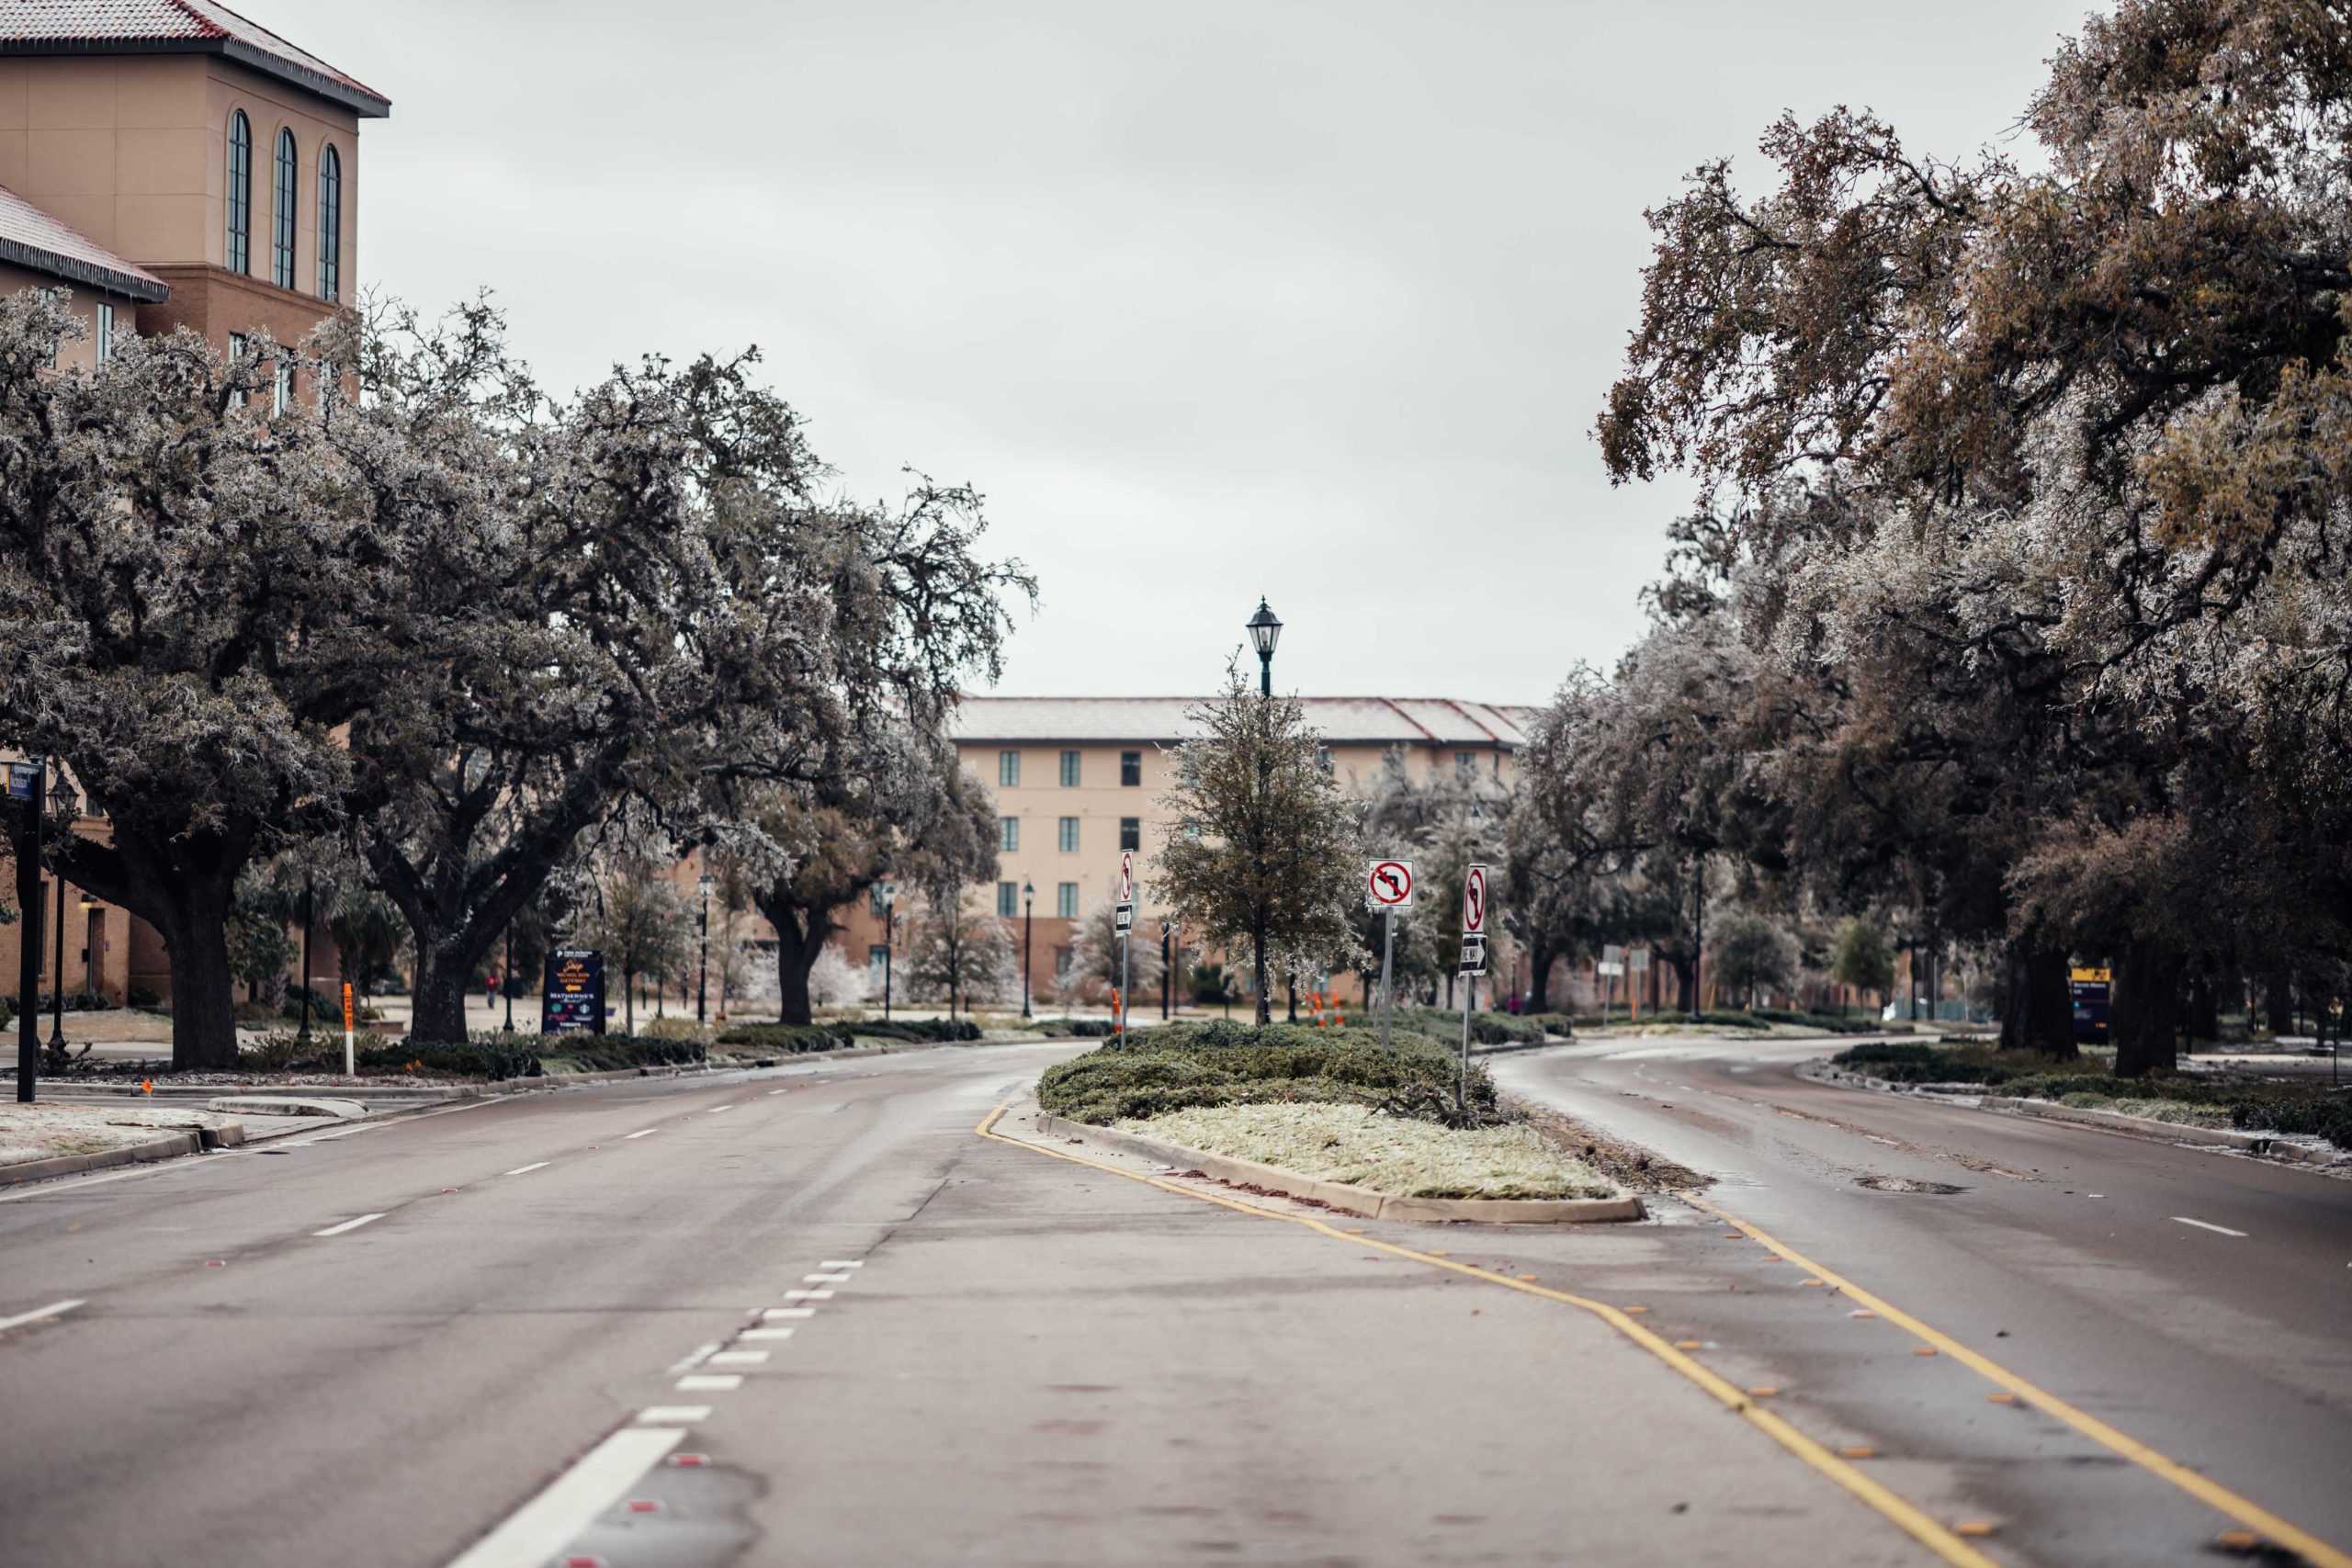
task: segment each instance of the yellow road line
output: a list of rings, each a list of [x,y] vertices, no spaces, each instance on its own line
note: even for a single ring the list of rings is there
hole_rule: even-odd
[[[1009,1100],[991,1111],[974,1130],[979,1136],[1120,1177],[1182,1196],[1260,1217],[1294,1223],[1350,1246],[1373,1248],[1508,1289],[1569,1305],[1594,1314],[1773,1438],[1815,1470],[1864,1502],[1955,1568],[1999,1568],[1996,1562],[1939,1522],[1860,1470],[1622,1311],[1606,1303],[1553,1290],[1430,1253],[1342,1230],[1308,1216],[1266,1208],[1221,1194],[1203,1191],[996,1133],[993,1127],[1013,1102]]]
[[[2352,1556],[2041,1388],[1804,1256],[1705,1199],[1686,1192],[1682,1200],[1732,1225],[1789,1262],[1810,1270],[1879,1315],[1964,1364],[2006,1391],[2279,1545],[2293,1550],[2317,1568],[2352,1568]]]

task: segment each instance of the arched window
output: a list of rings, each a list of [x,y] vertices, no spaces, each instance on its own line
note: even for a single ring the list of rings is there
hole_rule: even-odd
[[[319,297],[331,303],[339,299],[341,183],[340,161],[337,150],[331,142],[322,150],[319,177],[318,249],[319,263]]]
[[[250,211],[252,189],[252,136],[250,124],[243,110],[233,111],[229,129],[225,265],[230,272],[250,274]]]
[[[282,129],[277,141],[275,160],[272,281],[278,287],[290,289],[295,287],[296,204],[298,197],[298,155],[295,137],[290,129]]]

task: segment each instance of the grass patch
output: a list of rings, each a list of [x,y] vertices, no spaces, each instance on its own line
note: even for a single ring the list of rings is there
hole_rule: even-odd
[[[1468,1129],[1450,1129],[1427,1122],[1382,1114],[1362,1104],[1256,1103],[1192,1108],[1145,1120],[1123,1119],[1122,1127],[1203,1151],[1267,1164],[1317,1179],[1349,1183],[1390,1195],[1437,1198],[1551,1199],[1608,1198],[1622,1191],[1589,1168],[1557,1150],[1534,1128],[1523,1122]]]
[[[1168,1023],[1134,1035],[1128,1047],[1104,1046],[1046,1071],[1037,1089],[1043,1110],[1079,1121],[1103,1125],[1200,1107],[1259,1103],[1326,1103],[1366,1106],[1430,1122],[1444,1122],[1453,1102],[1457,1069],[1454,1057],[1430,1039],[1400,1029],[1388,1048],[1381,1048],[1375,1030],[1213,1021]],[[1495,1089],[1482,1064],[1471,1064],[1468,1098],[1476,1120],[1497,1120]]]

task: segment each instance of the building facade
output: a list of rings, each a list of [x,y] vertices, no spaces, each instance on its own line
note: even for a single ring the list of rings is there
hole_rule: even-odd
[[[190,329],[226,356],[253,352],[263,339],[294,344],[356,296],[359,122],[390,114],[387,98],[277,35],[209,0],[46,0],[0,8],[0,293],[35,287],[64,289],[86,335],[58,346],[58,372],[91,371],[127,336]],[[68,889],[63,992],[114,999],[169,996],[170,965],[157,932],[119,908],[81,899]],[[56,888],[44,878],[44,989],[54,967]],[[24,921],[0,926],[0,975],[14,976]],[[336,976],[333,942],[321,936],[319,975]],[[84,816],[76,830],[103,837],[104,819]],[[281,398],[303,390],[290,371],[278,381]]]

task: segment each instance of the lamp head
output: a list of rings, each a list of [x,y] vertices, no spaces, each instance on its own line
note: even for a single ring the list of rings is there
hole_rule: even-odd
[[[1274,650],[1283,625],[1271,610],[1263,596],[1256,611],[1245,625],[1261,660],[1270,659]]]

